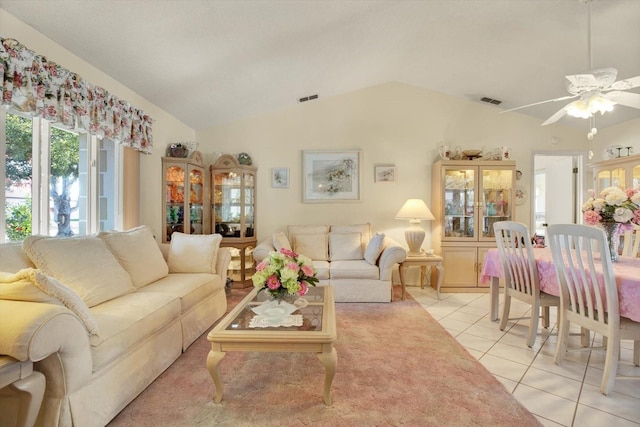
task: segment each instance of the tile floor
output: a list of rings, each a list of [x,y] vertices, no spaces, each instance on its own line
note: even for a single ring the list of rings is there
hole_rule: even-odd
[[[608,396],[602,395],[599,390],[604,360],[604,350],[583,350],[567,353],[563,366],[556,366],[553,361],[556,341],[556,309],[551,307],[551,323],[548,331],[540,326],[534,348],[528,348],[525,343],[529,318],[518,320],[517,316],[527,316],[531,307],[512,299],[510,320],[505,331],[499,331],[498,322],[489,321],[489,294],[443,293],[438,301],[434,289],[407,286],[407,291],[417,301],[474,356],[526,407],[546,426],[597,427],[603,426],[610,427],[640,426],[640,379],[616,379],[613,392]],[[633,345],[632,341],[623,341],[618,374],[640,376],[640,367],[634,367],[631,362]],[[578,335],[570,337],[570,345],[579,346],[580,339]],[[593,340],[600,341],[602,337],[596,336]],[[572,332],[580,331],[572,326]]]

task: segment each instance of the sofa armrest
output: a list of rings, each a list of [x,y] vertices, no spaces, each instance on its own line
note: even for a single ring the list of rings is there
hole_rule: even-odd
[[[215,268],[216,274],[221,275],[223,285],[226,283],[228,272],[229,265],[231,260],[231,252],[230,248],[226,247],[220,247],[218,250]]]
[[[268,256],[270,252],[275,251],[275,247],[273,245],[273,239],[270,237],[263,240],[254,248],[253,253],[253,257],[256,263],[256,264],[260,262]]]
[[[380,270],[380,280],[391,280],[392,273],[394,265],[402,262],[406,259],[407,253],[405,249],[398,243],[391,238],[385,237],[384,244],[384,249],[378,261],[378,265]]]
[[[20,361],[46,362],[44,371],[51,369],[57,372],[56,376],[67,390],[74,390],[89,382],[91,377],[92,363],[89,335],[83,323],[75,314],[65,307],[60,305],[22,301],[0,300],[0,354],[8,355]],[[43,371],[47,377],[49,383],[49,375]]]

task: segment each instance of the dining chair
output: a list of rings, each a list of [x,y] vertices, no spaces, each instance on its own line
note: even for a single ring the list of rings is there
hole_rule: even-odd
[[[605,396],[611,392],[616,376],[620,350],[620,339],[634,340],[633,363],[640,367],[640,322],[636,322],[619,315],[619,302],[613,267],[604,231],[598,227],[572,224],[555,224],[548,227],[547,234],[557,274],[560,291],[559,331],[554,361],[557,365],[561,364],[568,349],[569,326],[572,321],[581,327],[602,335],[606,350],[604,370],[600,390]]]
[[[537,332],[541,307],[543,311],[543,324],[544,328],[549,328],[549,306],[559,307],[559,298],[544,292],[540,290],[538,274],[529,231],[525,224],[512,221],[500,221],[494,223],[494,233],[503,269],[505,284],[503,312],[499,326],[501,331],[506,328],[509,317],[511,297],[531,305],[531,313],[527,343],[529,347],[533,346]]]
[[[623,243],[622,256],[637,257],[640,244],[640,225],[632,224],[633,229],[625,231],[623,234]]]

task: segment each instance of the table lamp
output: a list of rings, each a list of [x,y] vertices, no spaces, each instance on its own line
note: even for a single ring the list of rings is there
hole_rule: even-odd
[[[408,256],[417,256],[421,255],[421,247],[425,237],[425,231],[420,225],[421,220],[434,220],[435,218],[425,203],[422,199],[408,199],[396,215],[394,219],[408,219],[410,223],[410,227],[405,230],[405,238],[409,248]]]

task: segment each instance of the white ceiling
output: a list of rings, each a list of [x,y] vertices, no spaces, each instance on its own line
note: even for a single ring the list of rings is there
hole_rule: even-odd
[[[197,130],[219,124],[293,106],[302,97],[318,93],[320,99],[395,80],[475,101],[485,96],[504,101],[497,111],[566,95],[563,76],[588,70],[588,7],[583,0],[489,0],[359,1],[305,0],[293,1],[147,0],[0,0],[0,7]],[[640,75],[640,0],[600,0],[592,4],[593,67],[617,67],[619,79]],[[622,106],[596,120],[599,128],[640,117],[640,111]],[[517,113],[535,115],[542,122],[568,101],[523,109]],[[559,123],[586,129],[586,120],[564,117]]]

